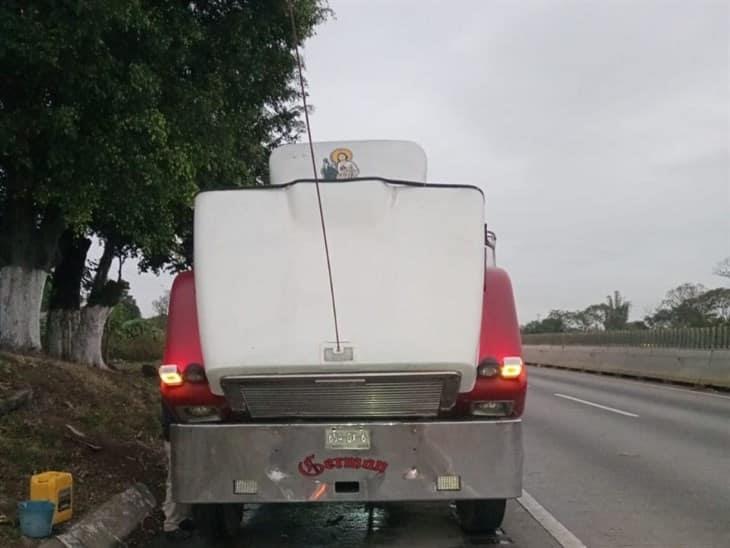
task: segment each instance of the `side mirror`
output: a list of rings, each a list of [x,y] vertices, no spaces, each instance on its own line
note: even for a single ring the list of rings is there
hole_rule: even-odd
[[[485,225],[485,245],[493,250],[496,250],[496,244],[497,238],[494,232],[487,229],[487,225]]]
[[[484,227],[485,235],[485,245],[487,249],[485,257],[489,260],[490,256],[489,250],[491,250],[491,262],[493,266],[496,266],[496,243],[497,239],[496,234],[492,231],[488,230],[486,223]]]

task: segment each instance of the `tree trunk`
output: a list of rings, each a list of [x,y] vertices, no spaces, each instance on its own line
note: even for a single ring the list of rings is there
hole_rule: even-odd
[[[41,350],[40,315],[43,292],[48,271],[52,265],[58,239],[64,227],[64,221],[60,210],[52,205],[40,210],[29,194],[18,190],[23,187],[12,174],[6,172],[0,187],[0,289],[0,345],[17,351]]]
[[[104,244],[104,250],[98,262],[86,306],[81,311],[81,317],[79,327],[75,335],[73,350],[73,360],[93,367],[107,368],[103,357],[102,346],[105,324],[113,308],[117,304],[128,285],[122,280],[112,281],[108,280],[108,275],[114,255],[118,248],[108,238]]]
[[[91,244],[91,240],[70,230],[65,230],[59,241],[58,248],[58,258],[52,278],[52,282],[47,323],[47,332],[46,343],[48,355],[65,360],[72,360],[73,350],[73,340],[80,323],[81,286],[88,250]]]
[[[68,360],[72,360],[72,352],[73,342],[75,335],[80,323],[80,311],[77,309],[52,309],[48,311],[47,322],[47,350],[48,354],[59,359]]]
[[[42,269],[11,265],[0,267],[0,345],[17,351],[40,350],[41,346],[40,329],[40,315],[43,290],[48,273]]]
[[[108,369],[104,361],[102,353],[102,339],[105,325],[113,307],[98,305],[86,306],[80,311],[80,320],[74,334],[71,349],[71,354],[70,359],[83,364],[104,369]]]

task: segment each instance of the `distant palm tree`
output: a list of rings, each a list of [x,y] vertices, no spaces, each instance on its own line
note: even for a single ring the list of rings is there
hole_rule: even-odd
[[[604,305],[604,328],[607,330],[617,330],[626,328],[628,321],[629,310],[631,305],[630,301],[625,301],[621,296],[620,291],[614,291],[613,296],[607,296],[607,304]]]

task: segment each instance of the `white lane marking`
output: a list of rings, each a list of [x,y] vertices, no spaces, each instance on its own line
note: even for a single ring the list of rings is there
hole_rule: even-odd
[[[590,406],[598,408],[619,414],[635,418],[639,418],[639,415],[625,411],[620,410],[612,407],[606,406],[585,400],[571,396],[559,393],[554,393],[554,396],[570,400]]]
[[[522,496],[516,499],[521,506],[564,548],[586,548],[586,546],[569,530],[532,497],[527,491],[523,490]]]

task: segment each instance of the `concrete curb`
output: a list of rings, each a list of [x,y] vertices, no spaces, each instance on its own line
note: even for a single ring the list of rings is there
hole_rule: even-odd
[[[105,502],[95,510],[86,515],[67,531],[43,542],[39,548],[111,548],[123,545],[123,539],[131,533],[137,526],[156,506],[156,500],[150,491],[144,484],[138,483],[125,491],[114,496]]]

